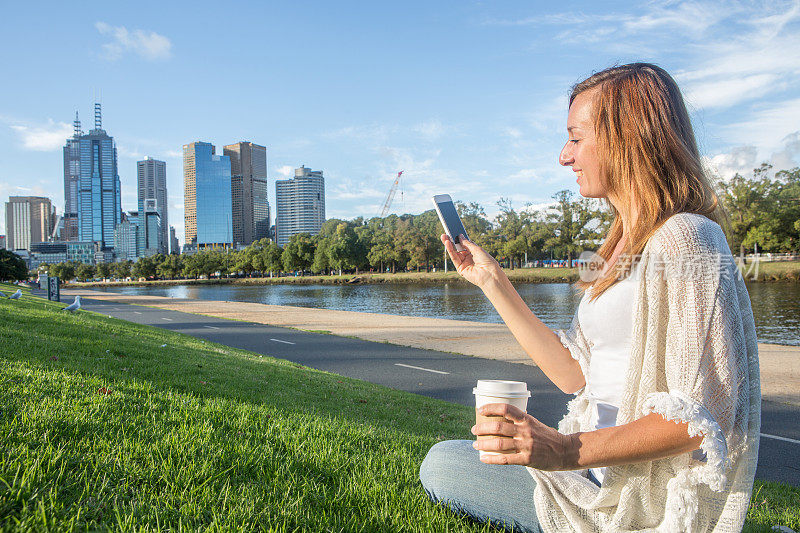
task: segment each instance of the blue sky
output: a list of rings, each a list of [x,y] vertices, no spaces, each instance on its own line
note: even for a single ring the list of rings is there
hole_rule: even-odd
[[[76,110],[88,130],[96,94],[103,105],[103,126],[117,140],[124,209],[135,209],[135,162],[147,155],[167,161],[170,221],[183,236],[182,145],[200,139],[221,146],[245,139],[267,146],[270,199],[274,217],[274,183],[302,164],[325,173],[328,217],[376,216],[398,170],[406,171],[391,211],[416,213],[429,208],[431,195],[448,191],[457,200],[480,202],[492,216],[501,197],[511,198],[516,207],[545,205],[558,189],[578,190],[572,172],[557,165],[557,155],[566,138],[567,97],[571,84],[609,65],[641,60],[658,63],[674,75],[688,100],[700,146],[710,167],[723,176],[748,171],[764,160],[786,169],[800,165],[800,1],[759,3],[731,2],[572,2],[565,8],[538,2],[235,2],[135,2],[6,4],[0,24],[0,59],[5,75],[0,87],[0,196],[33,194],[50,196],[63,212],[62,148]]]

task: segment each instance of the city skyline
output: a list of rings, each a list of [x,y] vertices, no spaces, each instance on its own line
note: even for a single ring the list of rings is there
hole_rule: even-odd
[[[0,196],[47,195],[64,214],[62,146],[71,135],[75,109],[87,123],[96,94],[103,103],[107,127],[117,141],[123,210],[136,208],[136,162],[149,156],[166,162],[170,223],[183,238],[182,145],[198,138],[220,146],[233,139],[250,139],[271,151],[267,171],[269,204],[276,205],[271,182],[289,177],[299,165],[325,169],[329,217],[348,218],[376,216],[398,170],[404,170],[403,182],[390,213],[419,212],[429,208],[431,195],[446,192],[458,200],[480,202],[492,216],[498,198],[507,197],[520,209],[527,201],[541,206],[559,189],[577,190],[572,173],[556,163],[565,138],[566,100],[570,84],[610,64],[641,60],[657,62],[674,75],[686,95],[702,152],[723,175],[747,171],[767,160],[779,168],[797,167],[800,148],[800,96],[796,90],[800,67],[800,3],[794,1],[761,5],[721,2],[649,2],[643,5],[578,3],[568,13],[515,1],[502,4],[458,3],[445,8],[414,2],[401,7],[311,4],[293,6],[244,4],[241,22],[220,20],[212,36],[196,30],[212,10],[209,3],[192,10],[146,2],[136,6],[69,6],[53,3],[44,8],[10,5],[3,34],[6,66],[15,78],[0,90]],[[317,37],[316,44],[293,39],[298,23]],[[70,43],[70,61],[64,63],[61,46]]]

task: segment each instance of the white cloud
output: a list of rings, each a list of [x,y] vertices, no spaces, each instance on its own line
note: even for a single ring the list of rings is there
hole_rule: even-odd
[[[775,170],[790,170],[800,166],[800,131],[796,131],[783,139],[784,147],[772,154],[771,163]]]
[[[157,33],[138,29],[130,31],[124,26],[112,26],[104,22],[99,21],[94,25],[100,34],[110,36],[112,41],[102,45],[105,58],[110,61],[115,61],[121,58],[125,52],[132,52],[149,61],[165,60],[171,58],[172,42],[166,37]]]
[[[722,130],[727,133],[727,137],[735,144],[755,144],[758,148],[769,151],[773,151],[779,148],[783,143],[783,139],[791,132],[796,131],[800,122],[800,97],[792,100],[779,101],[775,103],[760,105],[757,110],[751,113],[748,119],[725,126]]]
[[[445,133],[447,128],[438,120],[430,120],[420,123],[413,127],[413,130],[426,140],[431,141],[440,139]]]
[[[796,131],[782,139],[778,146],[768,149],[760,149],[753,144],[738,146],[726,152],[702,158],[704,164],[714,178],[728,180],[736,174],[745,175],[751,175],[754,168],[765,162],[773,166],[772,173],[782,170],[790,170],[800,166],[800,131]]]
[[[144,154],[141,153],[138,148],[130,149],[125,145],[118,143],[116,145],[119,156],[124,157],[140,160],[144,158]]]
[[[49,119],[46,125],[32,125],[11,124],[10,128],[16,132],[20,138],[25,149],[35,151],[51,151],[59,149],[64,146],[67,138],[73,136],[73,129],[72,125],[61,122],[55,122]]]
[[[734,148],[728,152],[719,154],[712,156],[703,158],[704,165],[713,177],[720,179],[727,180],[738,173],[744,175],[752,171],[757,165],[758,149],[752,145],[742,145]]]
[[[712,79],[706,79],[698,83],[687,83],[684,91],[687,102],[695,108],[726,108],[734,105],[742,101],[755,99],[775,90],[779,80],[777,74],[756,74],[748,76],[729,76]]]
[[[517,26],[569,26],[570,29],[560,34],[559,38],[563,40],[569,39],[581,42],[599,42],[611,38],[657,32],[676,32],[697,37],[703,37],[709,29],[738,9],[733,4],[721,8],[718,3],[706,2],[690,2],[656,1],[647,4],[649,11],[643,14],[613,13],[600,14],[575,12],[561,13],[510,20],[489,20],[486,25]]]
[[[294,167],[288,165],[284,165],[274,169],[277,173],[285,177],[285,178],[289,178],[294,176]]]

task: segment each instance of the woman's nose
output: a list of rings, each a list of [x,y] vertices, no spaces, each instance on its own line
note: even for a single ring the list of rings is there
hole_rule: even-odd
[[[561,151],[559,157],[559,163],[564,166],[568,166],[572,164],[574,160],[571,148],[571,143],[568,141],[564,146]]]

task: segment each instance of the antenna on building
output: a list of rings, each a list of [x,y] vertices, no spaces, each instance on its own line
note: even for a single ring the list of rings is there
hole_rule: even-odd
[[[102,129],[102,118],[101,105],[98,101],[94,104],[95,124],[95,129],[99,130]]]
[[[76,138],[82,136],[81,123],[79,119],[78,112],[76,109],[76,113],[75,118],[73,125],[74,129],[74,137]]]

